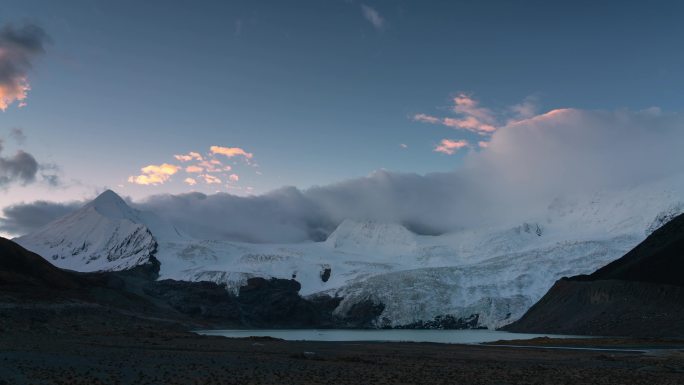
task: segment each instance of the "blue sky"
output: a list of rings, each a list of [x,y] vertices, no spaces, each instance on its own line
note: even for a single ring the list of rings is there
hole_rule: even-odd
[[[22,147],[43,163],[53,163],[60,168],[61,186],[50,187],[38,182],[30,185],[11,184],[0,191],[1,206],[32,199],[80,200],[107,186],[138,199],[159,192],[226,191],[238,194],[262,193],[287,184],[303,188],[366,175],[378,169],[422,173],[459,168],[467,152],[481,151],[475,144],[484,137],[476,132],[416,121],[415,114],[455,118],[453,98],[463,93],[503,124],[512,107],[531,100],[536,114],[559,108],[642,110],[656,105],[666,111],[683,111],[684,65],[682,6],[678,2],[582,1],[242,1],[66,1],[9,0],[4,2],[0,25],[30,23],[41,26],[51,38],[44,55],[37,56],[27,77],[31,86],[24,108],[14,104],[0,114],[0,137],[4,138],[6,155]],[[145,166],[166,164],[188,167],[173,156],[196,151],[209,160],[209,146],[243,149],[254,157],[214,157],[233,169],[220,175],[222,184],[207,184],[194,175],[178,172],[160,184],[145,187],[128,181]],[[450,155],[434,151],[443,139],[472,143]],[[28,139],[22,144],[7,139],[10,128],[21,128]],[[187,176],[197,179],[194,186],[182,182]],[[227,181],[235,173],[240,181]]]

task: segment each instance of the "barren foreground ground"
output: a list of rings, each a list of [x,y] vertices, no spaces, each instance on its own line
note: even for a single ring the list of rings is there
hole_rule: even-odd
[[[289,342],[267,339],[232,339],[202,336],[182,331],[178,328],[114,315],[110,318],[84,316],[58,320],[53,317],[21,319],[15,314],[5,312],[0,324],[0,384],[337,384],[497,384],[684,384],[684,353],[677,349],[650,353],[565,350],[538,348],[402,343],[347,343]]]

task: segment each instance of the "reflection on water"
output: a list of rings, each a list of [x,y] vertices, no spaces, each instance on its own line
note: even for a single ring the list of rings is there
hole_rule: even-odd
[[[375,341],[388,342],[392,341],[446,343],[462,343],[467,344],[489,342],[500,340],[506,340],[529,339],[537,337],[568,338],[582,338],[578,336],[570,336],[546,334],[534,334],[512,333],[500,331],[484,330],[424,330],[402,329],[356,330],[334,329],[309,329],[281,330],[257,329],[255,330],[206,330],[196,331],[200,334],[215,335],[237,338],[241,338],[253,336],[262,337],[270,337],[293,341]]]

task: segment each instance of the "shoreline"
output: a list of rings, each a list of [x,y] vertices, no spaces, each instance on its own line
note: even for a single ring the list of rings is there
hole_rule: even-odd
[[[514,346],[511,341],[503,346],[491,344],[455,344],[414,342],[314,341],[287,341],[264,337],[231,338],[219,336],[198,335],[180,328],[174,330],[134,319],[116,319],[115,328],[102,324],[100,319],[80,319],[76,317],[67,320],[57,328],[34,324],[21,328],[16,325],[0,325],[0,380],[0,384],[73,385],[98,384],[166,384],[170,385],[201,384],[354,384],[365,383],[388,384],[569,384],[585,383],[614,385],[631,384],[680,384],[684,371],[684,351],[673,350],[657,356],[631,351],[609,351],[558,349],[548,346]],[[553,339],[544,339],[547,344],[555,343]]]

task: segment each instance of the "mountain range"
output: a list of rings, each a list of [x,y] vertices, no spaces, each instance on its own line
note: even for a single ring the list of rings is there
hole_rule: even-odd
[[[476,327],[498,328],[517,321],[559,278],[590,273],[624,255],[653,231],[684,210],[682,182],[667,180],[616,191],[605,191],[583,196],[563,197],[550,202],[544,214],[494,226],[466,228],[439,235],[418,235],[398,223],[345,220],[324,241],[283,244],[258,244],[186,235],[181,224],[169,222],[150,212],[137,210],[112,191],[106,191],[78,210],[54,221],[34,232],[15,239],[18,244],[42,256],[58,267],[81,272],[118,271],[159,263],[159,280],[170,279],[189,282],[208,281],[224,285],[235,295],[254,277],[296,280],[301,287],[300,294],[309,299],[321,297],[342,298],[334,313],[343,315],[360,304],[372,303],[383,309],[373,324],[380,327],[399,327],[446,316],[463,320],[477,319]]]

